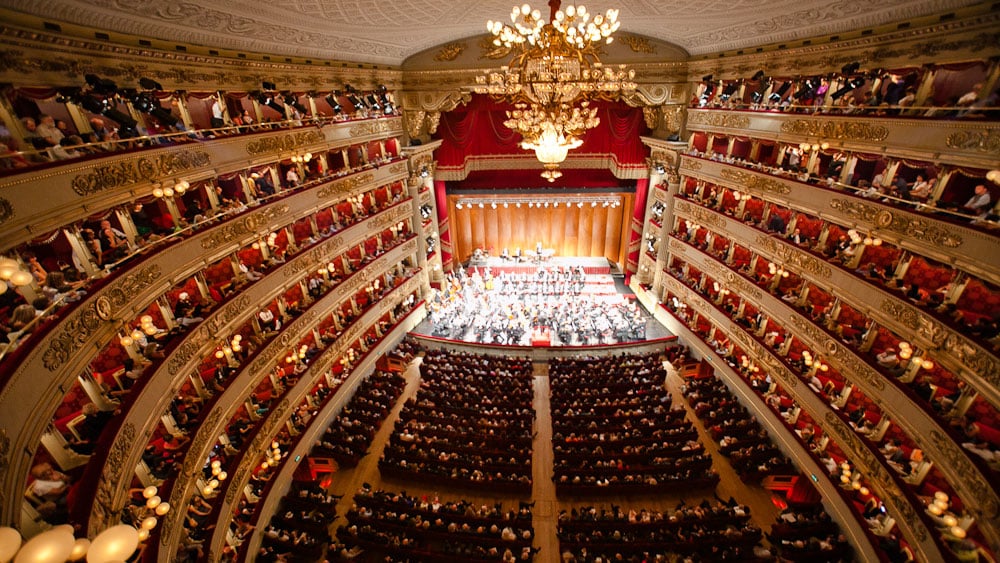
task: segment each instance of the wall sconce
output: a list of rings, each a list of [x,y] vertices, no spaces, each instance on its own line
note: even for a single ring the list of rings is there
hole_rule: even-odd
[[[769,273],[776,277],[780,277],[785,278],[789,277],[789,272],[782,267],[777,266],[773,263],[770,263],[768,267]]]
[[[28,271],[22,268],[21,264],[15,260],[8,258],[2,258],[0,261],[0,280],[9,280],[15,286],[23,286],[30,285],[34,280],[33,275]],[[7,288],[6,284],[0,283],[0,294],[4,293]]]
[[[312,153],[308,152],[303,155],[296,155],[291,157],[291,162],[298,164],[304,164],[310,162],[313,156]]]

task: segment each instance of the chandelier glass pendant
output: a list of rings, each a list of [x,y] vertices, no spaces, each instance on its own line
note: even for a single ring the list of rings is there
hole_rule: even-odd
[[[604,66],[597,55],[600,47],[613,41],[612,35],[619,27],[618,10],[610,9],[603,15],[591,16],[584,6],[567,6],[565,11],[559,9],[559,1],[549,2],[552,9],[549,22],[545,23],[539,10],[532,10],[528,4],[512,9],[510,25],[497,21],[489,21],[486,28],[494,37],[493,44],[510,49],[514,54],[510,63],[493,72],[477,77],[476,93],[487,94],[515,104],[515,109],[507,112],[507,119],[504,124],[522,135],[521,148],[534,151],[545,169],[542,175],[551,182],[562,175],[557,169],[569,151],[582,145],[581,135],[600,124],[596,108],[590,105],[593,100],[613,100],[635,92],[634,71],[620,64],[616,67]]]

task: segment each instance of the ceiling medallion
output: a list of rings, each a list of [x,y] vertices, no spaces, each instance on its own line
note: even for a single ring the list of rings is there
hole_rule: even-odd
[[[545,169],[542,176],[552,183],[561,175],[557,169],[570,150],[582,145],[582,134],[600,124],[596,107],[590,107],[593,100],[612,100],[635,92],[634,72],[623,65],[608,68],[599,61],[598,48],[613,41],[612,35],[620,26],[616,8],[592,17],[583,6],[568,5],[565,11],[559,9],[560,1],[549,2],[551,9],[548,24],[542,20],[540,11],[526,4],[512,9],[510,25],[490,20],[486,27],[494,37],[493,46],[509,49],[513,56],[510,62],[496,71],[477,77],[476,93],[487,94],[515,104],[515,109],[507,112],[506,126],[522,134],[521,148],[534,151]]]

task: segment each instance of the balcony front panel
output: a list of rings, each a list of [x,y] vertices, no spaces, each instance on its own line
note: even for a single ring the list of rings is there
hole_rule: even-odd
[[[913,401],[897,386],[890,382],[862,358],[782,300],[740,276],[713,258],[672,238],[670,248],[673,253],[717,279],[733,292],[794,333],[806,346],[820,354],[850,382],[854,384],[911,437],[937,463],[940,470],[964,501],[966,506],[984,523],[980,526],[993,543],[999,543],[1000,531],[986,523],[1000,515],[1000,499],[990,482],[990,477],[981,472],[961,447],[949,438],[939,422]],[[676,281],[673,277],[667,276],[667,281]]]
[[[933,352],[934,358],[957,374],[979,392],[984,399],[995,405],[1000,405],[1000,359],[990,351],[983,348],[966,336],[943,324],[932,316],[898,296],[870,283],[775,236],[770,235],[728,216],[687,201],[677,200],[674,210],[677,215],[702,224],[737,241],[752,247],[756,253],[772,261],[792,267],[797,273],[825,290],[842,297],[854,307],[883,326],[900,334],[912,335],[914,343]]]
[[[86,369],[95,352],[105,343],[116,337],[122,322],[137,315],[179,280],[249,244],[269,228],[290,223],[314,212],[324,205],[316,200],[375,188],[376,177],[387,183],[400,178],[388,169],[359,175],[367,181],[347,184],[351,178],[312,190],[306,191],[255,209],[208,229],[150,256],[86,298],[75,310],[50,329],[44,344],[29,350],[17,366],[4,366],[11,370],[0,394],[0,428],[6,429],[13,451],[33,451],[50,419],[40,416],[24,419],[15,405],[31,404],[39,414],[54,412],[72,381]],[[300,254],[279,269],[284,275],[271,275],[247,291],[262,292],[249,302],[256,303],[281,289],[276,286],[291,276],[317,266],[326,257],[343,247],[347,237],[357,240],[410,216],[410,201],[404,201],[359,224],[348,228],[312,250]],[[31,458],[20,456],[12,461],[4,477],[3,490],[12,493],[6,498],[19,498]],[[15,522],[18,506],[4,506],[4,517]],[[338,193],[338,184],[346,190]]]
[[[275,433],[292,415],[292,406],[299,404],[328,369],[340,358],[359,336],[376,324],[381,317],[393,309],[400,299],[420,288],[421,281],[418,276],[408,280],[394,290],[388,298],[384,299],[363,315],[333,345],[318,356],[303,379],[311,376],[312,380],[305,385],[300,382],[280,405],[270,412],[263,428],[247,449],[225,490],[224,503],[221,498],[215,501],[221,503],[220,518],[213,537],[213,545],[221,546],[225,539],[227,530],[227,521],[254,471],[260,464],[260,458]],[[376,345],[365,354],[365,360],[375,359],[380,348]],[[362,378],[358,376],[358,370],[354,369],[349,377],[354,380],[354,388]],[[327,425],[330,420],[313,417],[312,424]],[[350,397],[342,387],[337,393],[337,397]],[[170,558],[164,559],[165,552],[161,551],[160,561],[169,562]],[[383,338],[382,343],[388,342],[388,338]]]
[[[866,117],[851,115],[830,115],[751,111],[688,109],[687,129],[734,136],[776,140],[796,144],[807,142],[825,141],[836,147],[852,151],[924,159],[933,154],[936,161],[960,166],[983,167],[983,162],[1000,160],[1000,136],[997,132],[996,122],[964,120]]]
[[[999,238],[995,235],[852,195],[847,192],[807,185],[792,179],[777,177],[728,164],[684,155],[681,164],[681,173],[687,176],[724,186],[851,228],[857,228],[878,236],[891,243],[920,255],[929,257],[986,279],[1000,279],[1000,261],[983,259],[994,255]]]
[[[113,153],[105,158],[82,161],[67,161],[67,165],[26,172],[0,179],[0,239],[4,250],[102,210],[131,202],[150,193],[155,182],[171,185],[181,178],[191,181],[206,179],[309,151],[317,152],[402,134],[402,118],[386,118],[338,123],[317,127],[307,127],[206,140],[124,153]]]
[[[914,505],[910,503],[898,480],[879,455],[860,440],[847,423],[839,416],[770,350],[748,334],[721,311],[700,295],[676,279],[668,276],[664,281],[665,287],[684,301],[691,309],[707,318],[715,327],[740,346],[745,353],[777,380],[788,395],[813,418],[815,423],[825,433],[836,437],[837,442],[858,469],[870,480],[872,488],[890,509],[907,541],[922,550],[926,561],[943,561],[942,553],[935,541],[937,534],[931,532]]]
[[[201,361],[218,343],[219,335],[244,323],[256,314],[258,304],[273,299],[285,291],[292,273],[311,270],[297,259],[248,288],[232,303],[210,316],[183,341],[157,371],[150,375],[150,380],[124,418],[110,450],[126,452],[105,464],[96,489],[100,492],[91,512],[90,527],[100,529],[116,516],[128,501],[128,488],[143,451],[134,448],[127,450],[132,441],[146,443],[160,420],[149,413],[165,413],[187,374],[194,372]],[[181,473],[184,477],[196,474],[217,438],[246,398],[273,366],[275,361],[314,327],[315,322],[333,307],[351,296],[369,281],[416,250],[416,241],[411,239],[370,263],[330,291],[284,328],[256,354],[256,360],[242,369],[239,374],[228,386],[194,436],[187,451]],[[187,494],[192,480],[175,483],[170,500],[172,506],[181,506],[180,499]],[[324,255],[361,242],[369,234],[358,231],[352,241],[336,240]],[[324,352],[345,347],[343,337],[359,331],[356,324]],[[309,256],[302,256],[305,262],[310,262]]]

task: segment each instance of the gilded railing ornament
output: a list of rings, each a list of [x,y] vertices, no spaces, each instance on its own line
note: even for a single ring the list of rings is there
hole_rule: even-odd
[[[417,111],[406,110],[404,113],[404,117],[407,135],[413,138],[419,137],[423,130],[425,122],[426,114],[425,110],[415,110]]]
[[[961,246],[964,241],[962,237],[946,228],[940,227],[932,221],[916,217],[908,217],[883,207],[859,201],[844,199],[832,199],[829,204],[831,208],[837,210],[854,219],[865,221],[869,223],[875,228],[890,230],[912,238],[933,244],[940,247],[955,248]]]
[[[356,137],[373,135],[393,132],[398,130],[399,121],[395,119],[379,119],[375,120],[366,120],[354,125],[350,127],[349,131],[350,137]]]
[[[82,196],[90,195],[106,190],[119,188],[205,166],[211,163],[209,154],[204,151],[186,149],[159,155],[155,157],[141,157],[136,159],[124,160],[100,166],[93,167],[91,172],[74,177],[71,183],[73,191]]]
[[[232,503],[237,493],[242,491],[246,484],[245,480],[249,477],[250,470],[257,465],[257,460],[252,456],[259,455],[263,451],[265,444],[270,442],[276,426],[283,421],[283,417],[290,407],[290,402],[286,396],[271,412],[264,423],[258,431],[256,436],[247,450],[251,455],[245,457],[227,488],[225,498],[227,503]]]
[[[849,121],[808,119],[796,119],[782,123],[781,129],[783,133],[831,139],[876,142],[885,140],[889,134],[889,128],[884,126],[860,121],[853,122]]]
[[[442,46],[438,52],[434,55],[433,60],[440,62],[448,62],[453,61],[467,48],[467,44],[463,42],[454,42]]]
[[[286,204],[282,204],[269,207],[252,213],[212,231],[211,235],[201,241],[202,248],[207,250],[214,249],[250,234],[255,233],[262,227],[270,225],[273,220],[287,213],[290,207]]]
[[[726,226],[726,220],[721,216],[699,206],[691,204],[683,200],[675,200],[675,206],[674,208],[676,212],[689,215],[693,219],[698,222],[707,225],[711,225],[719,228],[725,230]]]
[[[871,388],[880,391],[885,390],[885,379],[880,373],[854,354],[852,350],[848,349],[808,320],[797,314],[792,314],[789,321],[799,332],[799,336],[812,342],[834,363],[838,364],[841,372],[850,380],[861,379]],[[881,404],[878,396],[873,396],[872,400],[877,404]]]
[[[13,218],[15,216],[15,212],[12,205],[8,200],[4,198],[0,198],[0,224],[2,224]]]
[[[251,304],[250,297],[243,293],[240,297],[229,303],[219,311],[212,315],[198,326],[184,341],[170,357],[167,366],[167,371],[172,377],[181,372],[185,364],[195,356],[204,344],[218,338],[225,326],[248,310]]]
[[[43,365],[49,370],[54,372],[68,360],[71,354],[80,349],[93,334],[110,319],[114,311],[129,304],[154,281],[163,274],[159,265],[153,265],[123,277],[101,293],[99,297],[76,312],[60,326],[58,333],[48,338],[46,349],[43,354]]]
[[[797,269],[822,278],[829,278],[832,274],[832,269],[826,262],[781,242],[773,237],[761,234],[757,236],[754,242],[758,249],[768,252],[773,258]]]
[[[924,543],[928,537],[928,532],[919,515],[898,486],[885,466],[883,460],[864,444],[855,432],[841,419],[835,413],[827,411],[824,416],[824,429],[838,437],[837,443],[848,453],[853,465],[863,471],[869,482],[880,493],[880,498],[890,505],[894,515],[906,521],[917,540]]]
[[[984,131],[967,130],[955,132],[949,135],[946,139],[946,144],[949,148],[965,150],[973,150],[986,153],[1000,154],[1000,132],[995,128],[991,128]]]
[[[253,140],[247,143],[246,148],[247,153],[253,156],[270,153],[293,150],[311,144],[319,143],[325,140],[325,137],[321,131],[315,130],[309,130],[262,138]]]
[[[324,199],[333,196],[340,196],[353,190],[360,186],[374,181],[375,177],[374,172],[367,172],[365,173],[352,176],[348,178],[331,183],[317,190],[316,194],[318,199]]]
[[[688,121],[688,125],[705,125],[715,127],[747,129],[750,124],[750,118],[746,116],[732,113],[718,112],[693,112],[689,114]]]
[[[977,518],[995,522],[1000,514],[1000,505],[997,500],[997,492],[981,476],[966,454],[959,449],[952,438],[937,430],[931,430],[930,435],[931,439],[941,453],[946,459],[936,460],[941,464],[946,465],[958,473],[962,486],[971,489],[971,497],[977,499],[977,507],[970,507],[977,513]]]
[[[647,127],[652,130],[655,130],[659,124],[660,116],[659,108],[654,106],[643,106],[642,109],[644,120]]]
[[[746,191],[780,194],[787,194],[791,192],[791,187],[780,180],[739,170],[735,170],[727,168],[723,168],[720,172],[720,176],[725,179],[739,183],[742,188]]]
[[[680,169],[686,169],[694,171],[702,170],[703,165],[701,161],[693,158],[683,158],[680,165]]]

